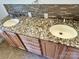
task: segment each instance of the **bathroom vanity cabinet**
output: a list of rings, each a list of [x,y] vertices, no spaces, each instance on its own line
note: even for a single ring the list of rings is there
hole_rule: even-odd
[[[35,54],[47,57],[49,59],[79,59],[79,49],[75,48],[60,44],[56,43],[55,43],[51,41],[44,40],[32,37],[21,35],[14,33],[6,31],[0,31],[0,35],[4,37],[9,44],[11,46],[16,47],[21,49],[26,50]]]

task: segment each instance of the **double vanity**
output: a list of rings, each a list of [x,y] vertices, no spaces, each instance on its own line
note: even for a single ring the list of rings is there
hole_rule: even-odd
[[[78,32],[79,30],[79,26],[78,21],[72,20],[74,21],[70,20],[65,20],[65,22],[62,21],[64,20],[57,19],[59,20],[55,19],[47,19],[32,17],[34,18],[24,17],[26,16],[19,17],[16,19],[12,19],[12,18],[8,16],[9,17],[7,17],[0,21],[0,26],[1,32],[0,30],[0,35],[4,37],[9,44],[11,46],[25,50],[33,53],[39,55],[44,56],[50,59],[79,59],[79,36]]]

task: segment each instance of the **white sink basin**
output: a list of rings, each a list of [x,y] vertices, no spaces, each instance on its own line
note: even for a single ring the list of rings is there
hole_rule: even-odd
[[[10,27],[14,26],[19,23],[19,19],[12,19],[5,21],[3,24],[4,27]]]
[[[78,35],[77,31],[73,28],[69,26],[65,25],[55,25],[51,27],[50,28],[49,30],[52,34],[53,35],[60,38],[66,39],[70,39],[74,38]]]

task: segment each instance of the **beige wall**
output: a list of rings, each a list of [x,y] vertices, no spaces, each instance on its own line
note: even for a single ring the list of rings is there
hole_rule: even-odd
[[[39,0],[39,4],[79,4],[79,0]]]
[[[39,4],[79,4],[79,0],[38,0],[39,2]],[[31,4],[36,0],[0,0],[0,4]]]

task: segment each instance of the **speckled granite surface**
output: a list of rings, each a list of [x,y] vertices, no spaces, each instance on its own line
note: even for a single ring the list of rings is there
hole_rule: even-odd
[[[19,34],[20,34],[33,37],[42,39],[43,40],[53,41],[54,42],[64,44],[68,46],[76,47],[79,48],[79,21],[66,20],[64,24],[63,20],[53,19],[49,19],[37,18],[33,17],[35,18],[21,17],[20,18],[19,17],[20,21],[16,26],[10,27],[4,27],[3,28],[2,23],[7,19],[9,18],[6,18],[2,21],[0,21],[0,28],[3,30],[5,30],[18,33]],[[68,25],[74,28],[75,28],[78,33],[78,36],[76,38],[70,39],[61,39],[54,36],[49,32],[49,28],[54,25],[56,25],[57,24],[63,24]]]

